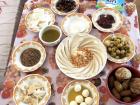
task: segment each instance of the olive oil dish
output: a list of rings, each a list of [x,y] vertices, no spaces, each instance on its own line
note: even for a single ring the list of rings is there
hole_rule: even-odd
[[[62,31],[61,30],[58,26],[54,25],[49,25],[51,26],[45,26],[44,29],[43,27],[39,33],[39,38],[42,43],[47,46],[54,46],[59,43],[62,35]]]

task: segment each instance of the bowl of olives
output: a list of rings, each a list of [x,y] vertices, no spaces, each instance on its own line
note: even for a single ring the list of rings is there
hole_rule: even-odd
[[[125,65],[121,66],[120,66],[111,71],[108,76],[107,81],[108,93],[109,91],[110,95],[116,102],[127,105],[131,105],[140,101],[140,71],[137,70],[132,67]]]
[[[135,46],[133,42],[129,36],[119,33],[115,33],[115,34],[108,35],[103,41],[103,42],[106,47],[108,55],[108,60],[109,60],[116,63],[123,63],[127,62],[131,60],[135,54]]]

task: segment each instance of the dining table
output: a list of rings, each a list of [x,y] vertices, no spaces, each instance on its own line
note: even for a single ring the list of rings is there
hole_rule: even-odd
[[[15,65],[12,64],[12,54],[14,50],[18,45],[27,41],[35,41],[41,43],[38,37],[39,37],[39,33],[37,32],[32,32],[26,28],[25,23],[25,19],[26,15],[30,13],[33,9],[42,7],[49,8],[50,8],[51,4],[51,0],[27,0],[25,4],[24,5],[22,14],[20,18],[20,22],[15,24],[18,24],[18,28],[16,33],[13,37],[13,42],[11,47],[11,51],[9,55],[8,61],[7,68],[4,75],[4,80],[0,93],[0,105],[15,105],[14,101],[13,100],[13,91],[15,86],[18,81],[27,75],[32,74],[39,74],[45,76],[49,81],[51,85],[51,89],[52,93],[47,105],[62,105],[61,102],[61,95],[65,86],[71,81],[73,80],[72,78],[68,77],[60,71],[56,63],[55,58],[55,54],[57,46],[51,46],[42,45],[45,47],[47,56],[44,64],[36,70],[28,73],[22,72],[16,69]],[[111,62],[112,61],[107,61],[105,68],[103,69],[101,73],[94,77],[88,80],[91,81],[96,86],[99,92],[100,96],[100,105],[121,105],[121,104],[115,101],[109,93],[107,89],[107,78],[109,73],[115,68],[122,65],[127,65],[132,66],[131,62],[123,63],[120,64]],[[137,9],[135,9],[131,15],[128,15],[126,11],[125,10],[120,13],[123,15],[123,25],[120,27],[121,28],[113,33],[121,33],[126,35],[130,37],[135,44],[136,50],[136,54],[140,53],[140,36],[139,29],[138,16]],[[82,13],[86,15],[91,19],[93,14],[92,13],[97,10],[96,5],[96,0],[80,0],[79,7],[77,11],[77,12]],[[107,35],[111,34],[111,33],[99,31],[93,25],[90,34],[98,38],[102,41]],[[54,24],[60,26],[61,22],[64,17],[65,16],[59,15],[55,14],[55,18],[56,20]],[[140,105],[140,101],[136,103],[132,105]],[[66,37],[63,33],[63,38],[60,40],[62,40]],[[96,81],[101,81],[101,82],[96,84]]]

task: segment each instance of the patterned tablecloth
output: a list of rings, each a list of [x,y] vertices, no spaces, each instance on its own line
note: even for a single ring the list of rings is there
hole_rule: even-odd
[[[35,73],[40,74],[46,76],[49,80],[52,86],[52,95],[47,105],[61,105],[60,99],[62,91],[66,84],[72,80],[73,79],[69,78],[62,73],[58,68],[55,61],[55,51],[56,47],[50,47],[44,46],[46,49],[47,54],[47,58],[43,66],[36,70],[36,71],[27,74],[29,74]],[[27,30],[24,24],[24,17],[33,9],[39,7],[48,7],[49,9],[50,1],[51,0],[28,0],[25,4],[24,8],[19,25],[19,26],[15,39],[15,41],[13,49],[18,45],[23,42],[26,41],[32,41],[30,40],[38,41],[38,33],[34,33]],[[0,88],[1,91],[0,96],[0,105],[15,105],[13,101],[12,100],[12,95],[13,89],[18,80],[24,76],[28,73],[23,73],[18,71],[11,63],[11,57],[10,57],[7,71],[5,74],[5,80],[3,84]],[[117,103],[112,99],[107,90],[106,83],[107,76],[109,72],[118,66],[122,65],[124,64],[116,64],[108,61],[105,68],[104,69],[99,75],[89,80],[97,85],[98,90],[100,93],[100,105],[119,105],[121,104]],[[136,9],[132,14],[133,15],[129,16],[125,12],[123,13],[124,19],[124,23],[122,27],[117,31],[115,32],[119,32],[130,36],[135,43],[136,47],[136,52],[140,54],[140,47],[139,34],[138,17]],[[78,12],[83,13],[87,15],[91,18],[92,11],[96,11],[95,10],[96,1],[92,0],[80,0],[80,6]],[[91,30],[90,34],[95,36],[101,39],[101,40],[109,34],[110,33],[104,33],[99,31],[93,27],[92,32]],[[65,16],[60,16],[56,15],[56,20],[55,24],[59,26],[61,21],[64,17]],[[101,84],[96,84],[96,80],[101,80]],[[131,62],[127,62],[129,63],[125,63],[125,65],[131,65]],[[140,105],[140,101],[139,103],[135,104],[136,105]]]

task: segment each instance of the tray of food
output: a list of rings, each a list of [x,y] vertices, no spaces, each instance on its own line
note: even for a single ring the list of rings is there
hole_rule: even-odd
[[[138,21],[138,16],[135,4],[131,2],[115,0],[68,0],[28,0],[25,4],[13,46],[12,51],[10,55],[6,73],[5,74],[5,79],[1,88],[0,99],[0,105],[118,105],[122,104],[127,105],[140,105],[140,41]]]

